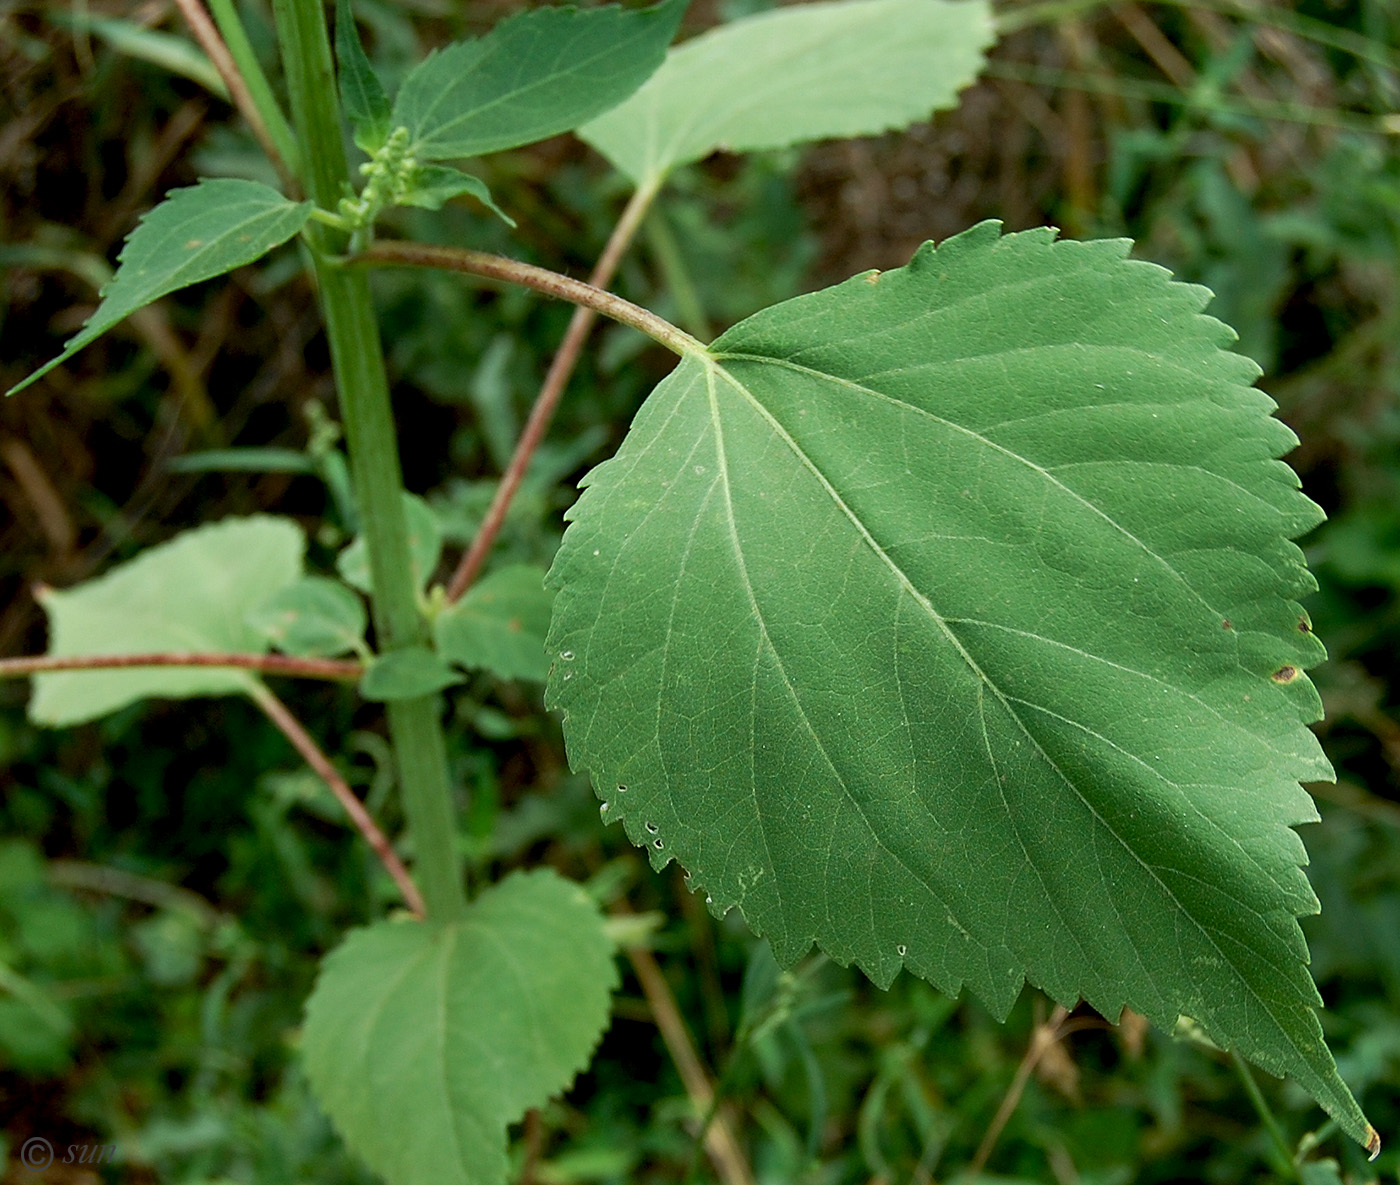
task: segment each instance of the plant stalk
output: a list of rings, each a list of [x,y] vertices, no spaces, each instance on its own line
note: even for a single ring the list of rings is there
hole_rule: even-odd
[[[534,455],[545,435],[598,313],[592,307],[578,305],[533,404],[528,420],[476,535],[460,560],[446,591],[449,604],[459,599],[479,576]],[[608,289],[624,254],[636,234],[661,185],[659,179],[636,189],[625,207],[589,277],[589,284],[598,289]]]
[[[353,683],[363,675],[364,667],[359,661],[301,657],[273,654],[206,652],[150,652],[75,656],[45,655],[0,659],[0,680],[49,673],[141,667],[201,667],[245,669],[267,674]]]
[[[326,755],[287,706],[265,686],[258,685],[250,695],[254,702],[280,731],[331,791],[398,887],[410,911],[420,918],[425,915],[425,906],[419,891],[388,840]]]
[[[638,330],[679,355],[705,353],[705,346],[700,341],[651,311],[597,287],[550,270],[497,255],[468,249],[404,242],[378,242],[350,258],[349,263],[427,267],[454,271],[525,286],[558,299],[585,306]]]
[[[247,89],[250,100],[261,118],[287,169],[295,176],[300,168],[299,152],[294,134],[251,45],[234,0],[209,0],[210,11],[227,48]]]
[[[1248,1065],[1238,1053],[1231,1049],[1229,1056],[1273,1147],[1275,1153],[1276,1167],[1282,1176],[1302,1185],[1303,1177],[1293,1151]]]
[[[366,542],[373,588],[372,611],[379,651],[386,652],[428,642],[428,631],[418,606],[403,498],[403,485],[386,370],[367,277],[361,270],[340,267],[327,256],[345,250],[345,235],[314,224],[307,228],[325,321],[363,535]],[[427,696],[388,704],[387,715],[413,851],[416,877],[430,917],[447,922],[465,908],[462,865],[455,841],[456,830],[439,696]],[[274,12],[295,125],[301,145],[304,185],[318,207],[334,210],[349,177],[325,12],[320,0],[274,0]]]
[[[199,0],[175,0],[177,5],[196,39],[215,67],[228,90],[231,101],[241,114],[289,192],[294,192],[295,180],[286,151],[285,124],[281,129],[283,137],[277,135],[265,117],[269,113],[255,99],[232,53]]]

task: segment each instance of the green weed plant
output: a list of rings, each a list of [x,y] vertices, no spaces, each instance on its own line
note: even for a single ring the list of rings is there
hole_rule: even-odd
[[[820,1142],[822,1074],[787,1020],[833,1007],[812,949],[889,989],[903,969],[953,998],[965,989],[1002,1020],[1031,983],[1060,1006],[1037,1030],[1057,1039],[1081,1002],[1111,1022],[1129,1014],[1293,1080],[1373,1157],[1380,1143],[1327,1049],[1299,918],[1318,909],[1296,827],[1318,817],[1301,785],[1333,776],[1313,732],[1322,704],[1306,672],[1325,656],[1300,600],[1316,588],[1296,541],[1323,520],[1281,457],[1297,445],[1226,326],[1203,312],[1212,293],[1129,256],[1128,240],[1076,241],[984,223],[916,251],[907,265],[770,305],[713,338],[689,315],[686,329],[607,291],[625,249],[673,171],[705,157],[899,129],[949,106],[982,69],[996,26],[982,0],[836,0],[752,15],[672,47],[685,3],[528,10],[381,81],[342,0],[331,38],[318,0],[276,0],[274,14],[290,120],[257,67],[232,5],[216,5],[233,93],[283,182],[217,177],[171,192],[140,221],[86,326],[13,395],[158,298],[249,264],[293,240],[316,281],[347,445],[305,464],[331,476],[355,535],[330,572],[308,570],[305,531],[286,516],[237,516],[192,529],[73,589],[44,592],[49,654],[5,667],[34,677],[32,721],[71,727],[155,698],[245,696],[279,726],[322,780],[280,791],[350,815],[402,897],[322,960],[299,1039],[307,1083],[348,1147],[390,1185],[495,1185],[513,1174],[508,1129],[570,1087],[608,1031],[617,945],[637,945],[647,923],[602,913],[599,893],[538,862],[468,884],[443,697],[480,676],[539,683],[561,720],[570,763],[659,874],[674,861],[714,918],[739,917],[769,944],[748,968],[742,1040],[773,1080],[805,1074],[813,1156]],[[371,271],[432,268],[530,288],[578,307],[530,422],[493,429],[504,477],[451,581],[437,584],[444,515],[405,490]],[[573,130],[613,164],[632,197],[589,283],[470,246],[381,237],[390,212],[471,198],[511,228],[526,221],[462,163]],[[642,405],[616,454],[589,472],[550,567],[493,548],[530,491],[529,466],[596,314],[653,338],[679,359]],[[269,674],[349,683],[386,712],[390,749],[382,755],[408,827],[396,845],[316,743],[267,685]],[[188,909],[167,914],[157,975],[187,983],[197,935],[223,925],[228,951],[240,948],[235,928]],[[949,1007],[923,1007],[917,1034],[885,1054],[879,1090],[901,1090]],[[61,1037],[70,1021],[21,985],[8,1000]],[[1278,1140],[1296,1180],[1335,1180],[1335,1169]],[[723,1116],[712,1106],[698,1141],[723,1168]],[[0,872],[40,897],[37,874],[16,847]],[[885,1161],[874,1111],[859,1132],[871,1168]]]

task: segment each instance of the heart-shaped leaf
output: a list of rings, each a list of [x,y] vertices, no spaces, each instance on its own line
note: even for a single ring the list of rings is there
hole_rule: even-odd
[[[454,923],[385,922],[354,932],[325,961],[307,1009],[303,1048],[308,1076],[318,1098],[346,1140],[391,1185],[500,1185],[507,1173],[505,1127],[565,1088],[587,1063],[607,1024],[610,993],[617,983],[611,947],[599,910],[579,887],[546,870],[513,875],[481,894]]]
[[[563,709],[571,764],[590,770],[610,812],[659,865],[675,857],[721,913],[736,905],[787,965],[814,943],[886,985],[904,965],[951,994],[965,985],[1003,1015],[1028,979],[1067,1005],[1083,998],[1111,1018],[1126,1004],[1168,1030],[1190,1016],[1218,1043],[1297,1080],[1359,1141],[1374,1137],[1324,1046],[1298,916],[1316,910],[1295,825],[1317,817],[1298,781],[1332,776],[1308,723],[1321,717],[1320,700],[1302,671],[1324,655],[1295,599],[1316,587],[1291,541],[1322,519],[1279,456],[1295,444],[1222,324],[1199,313],[1210,293],[1126,256],[1127,242],[1060,243],[1045,229],[1003,237],[986,223],[886,274],[872,273],[758,313],[684,361],[646,401],[618,455],[589,474],[549,581],[557,588],[548,702]]]

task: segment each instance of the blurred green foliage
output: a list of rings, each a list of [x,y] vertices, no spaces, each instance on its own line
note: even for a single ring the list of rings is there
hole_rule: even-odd
[[[1323,587],[1309,607],[1333,658],[1318,673],[1338,787],[1317,787],[1324,822],[1303,829],[1323,913],[1305,924],[1341,1070],[1384,1135],[1400,1148],[1400,263],[1400,138],[1241,114],[1251,100],[1393,119],[1400,102],[1400,13],[1389,0],[1250,5],[1251,21],[1223,3],[1086,6],[1006,39],[997,61],[1055,71],[1061,86],[998,75],[929,132],[683,169],[618,278],[620,292],[684,323],[719,328],[766,304],[854,270],[902,262],[913,242],[991,217],[1137,238],[1139,254],[1209,287],[1304,443],[1293,463],[1333,518],[1306,543]],[[0,698],[0,1121],[11,1157],[27,1138],[118,1144],[121,1162],[81,1179],[181,1184],[369,1181],[314,1107],[297,1065],[298,1026],[316,960],[348,926],[382,915],[396,895],[327,792],[254,710],[236,701],[138,706],[72,732],[43,733],[23,719],[24,687],[7,683]],[[570,773],[536,685],[476,678],[451,693],[462,847],[478,875],[543,861],[589,883],[602,901],[664,918],[650,940],[760,1182],[953,1182],[972,1162],[1051,1008],[1029,989],[1006,1026],[905,976],[887,993],[817,956],[785,975],[736,918],[713,920],[674,871],[656,878],[617,830],[601,828],[590,787]],[[289,251],[260,271],[185,293],[0,410],[0,653],[36,653],[43,642],[29,584],[74,582],[187,524],[260,509],[300,516],[313,536],[312,570],[326,573],[354,534],[311,297]],[[132,49],[58,4],[0,5],[0,378],[12,383],[83,319],[123,232],[157,192],[205,174],[260,177],[256,146],[199,83]],[[1291,1180],[1228,1059],[1206,1048],[1079,1011],[1032,1070],[979,1179],[1092,1184]],[[445,275],[394,272],[376,280],[411,488],[427,499],[450,552],[474,533],[570,311],[524,292],[492,292]],[[691,1106],[637,981],[628,974],[594,1068],[516,1135],[518,1178],[544,1184],[713,1180],[688,1124]],[[483,177],[520,232],[465,202],[435,217],[399,210],[400,229],[586,274],[611,228],[623,191],[575,141],[490,158]],[[631,330],[599,331],[513,509],[493,562],[548,564],[579,474],[610,452],[667,360]],[[286,694],[391,835],[399,832],[379,711],[332,687],[296,688]],[[509,4],[374,0],[356,6],[390,82],[428,45],[484,27]],[[1374,1165],[1324,1126],[1307,1182],[1397,1180],[1400,1155],[1388,1149]],[[1300,1093],[1266,1081],[1262,1087],[1291,1143],[1321,1120]],[[213,468],[171,460],[206,448],[274,448],[305,460]],[[1299,34],[1298,17],[1362,39],[1374,61]],[[91,5],[105,17],[179,31],[164,10]],[[696,5],[691,27],[763,5]],[[248,3],[249,32],[270,58],[268,14]],[[1136,80],[1172,85],[1175,101],[1141,97]],[[39,1180],[11,1162],[4,1182]]]

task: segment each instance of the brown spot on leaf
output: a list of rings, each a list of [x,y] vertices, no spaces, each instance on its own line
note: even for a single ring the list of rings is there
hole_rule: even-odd
[[[1271,677],[1273,681],[1279,684],[1287,684],[1296,680],[1299,674],[1298,668],[1290,665],[1285,665],[1276,670]]]
[[[1311,632],[1311,622],[1305,617],[1298,622],[1298,628],[1301,632],[1306,634]]]
[[[1228,619],[1223,619],[1221,624],[1223,629],[1227,631],[1233,629],[1232,622]]]
[[[184,245],[185,250],[194,250],[204,245],[204,241],[200,239],[189,239]]]
[[[878,283],[882,273],[878,270],[873,270],[865,276],[865,281],[871,285]]]
[[[521,632],[523,628],[521,620],[517,618],[509,618],[506,624],[509,631],[514,632]]]

